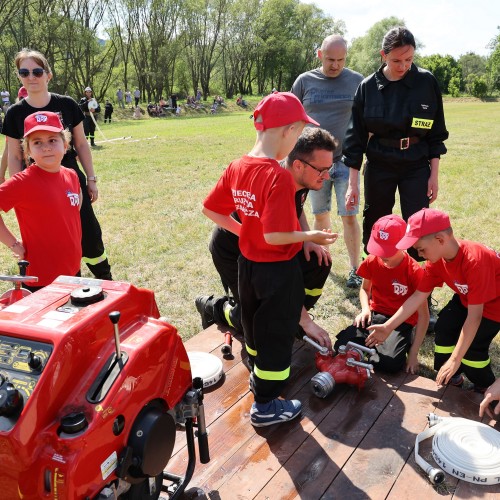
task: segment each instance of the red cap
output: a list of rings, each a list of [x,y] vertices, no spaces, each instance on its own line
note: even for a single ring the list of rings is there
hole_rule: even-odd
[[[299,121],[303,121],[314,125],[319,126],[320,124],[307,115],[300,100],[293,94],[289,92],[273,92],[260,101],[253,114],[255,128],[262,131],[267,129],[285,126]],[[256,120],[260,117],[262,119],[258,123]]]
[[[45,111],[40,111],[32,114],[27,117],[24,122],[24,137],[26,137],[30,134],[36,131],[43,130],[53,132],[62,132],[64,128],[59,117],[59,115],[53,112]]]
[[[367,245],[367,249],[369,253],[382,258],[388,258],[394,256],[398,251],[396,245],[405,234],[406,223],[400,216],[393,214],[382,217],[375,222],[372,228],[370,238]]]
[[[28,97],[28,93],[25,87],[23,86],[21,86],[18,91],[18,98],[20,99]]]
[[[445,213],[438,210],[428,208],[424,208],[411,216],[408,220],[405,236],[402,239],[397,245],[397,249],[407,249],[414,245],[420,238],[437,232],[445,230],[451,227],[449,216]]]

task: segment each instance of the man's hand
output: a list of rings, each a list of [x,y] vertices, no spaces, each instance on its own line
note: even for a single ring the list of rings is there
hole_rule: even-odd
[[[345,199],[345,208],[348,210],[352,210],[355,206],[359,204],[359,190],[357,186],[358,185],[353,186],[349,184],[346,192]]]
[[[303,248],[305,257],[307,261],[310,261],[311,253],[317,254],[318,264],[321,265],[326,265],[331,264],[332,258],[329,250],[322,246],[312,242],[307,241],[309,242],[305,242]]]

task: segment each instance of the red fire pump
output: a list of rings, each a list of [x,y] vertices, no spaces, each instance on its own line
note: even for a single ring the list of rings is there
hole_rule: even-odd
[[[201,463],[210,461],[203,406],[202,379],[193,381],[188,356],[176,329],[160,318],[153,292],[125,283],[61,276],[50,285],[17,301],[9,300],[9,291],[0,304],[0,498],[76,500],[81,499],[159,499],[165,479],[170,498],[179,498],[191,478],[195,467],[194,426],[197,430]],[[189,459],[184,477],[163,472],[173,452],[177,425],[185,427]],[[28,278],[21,275],[8,280],[18,282]]]
[[[317,345],[318,351],[315,356],[316,366],[319,371],[311,380],[311,386],[313,391],[316,396],[323,398],[327,397],[334,389],[336,384],[343,383],[357,386],[359,390],[364,387],[365,382],[370,378],[373,371],[373,366],[363,361],[364,357],[364,353],[375,354],[375,350],[357,344],[353,342],[348,342],[345,346],[340,346],[338,354],[334,356],[327,349]],[[308,338],[308,342],[314,345],[315,343]]]

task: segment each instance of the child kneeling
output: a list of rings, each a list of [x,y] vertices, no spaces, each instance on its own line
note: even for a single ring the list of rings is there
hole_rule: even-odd
[[[423,274],[423,270],[417,262],[405,252],[396,248],[396,244],[404,237],[407,223],[400,217],[392,214],[381,218],[373,226],[367,248],[370,254],[359,267],[357,274],[363,278],[359,296],[362,310],[356,317],[353,324],[338,334],[334,348],[337,352],[339,347],[352,341],[364,346],[369,333],[368,329],[369,325],[385,323],[414,292]],[[425,303],[402,324],[391,332],[385,341],[374,346],[376,353],[369,358],[375,369],[387,372],[397,372],[406,365],[406,372],[416,373],[418,368],[418,351],[425,336],[429,320],[429,311]],[[416,326],[415,337],[412,344],[412,330]]]

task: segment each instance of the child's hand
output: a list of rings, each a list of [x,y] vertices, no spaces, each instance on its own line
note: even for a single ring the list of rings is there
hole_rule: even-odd
[[[18,260],[23,260],[24,258],[25,253],[25,249],[22,243],[22,241],[17,241],[15,245],[11,247],[12,252],[14,257]]]
[[[456,360],[451,356],[443,365],[438,372],[436,378],[436,382],[438,386],[442,386],[447,384],[451,378],[456,372],[460,366],[462,360]]]
[[[354,321],[354,325],[358,328],[367,328],[369,324],[370,326],[371,320],[371,314],[370,310],[363,310],[355,317]]]
[[[413,355],[410,350],[406,363],[406,370],[405,368],[406,373],[417,374],[418,374],[418,367],[419,367],[417,355]]]
[[[329,245],[334,244],[338,237],[338,233],[332,233],[331,230],[315,230],[309,232],[312,233],[312,238],[308,241],[311,241],[320,245]]]
[[[390,335],[391,331],[385,324],[379,324],[377,325],[370,325],[368,329],[370,333],[365,342],[366,347],[375,347],[383,343],[387,338]]]

